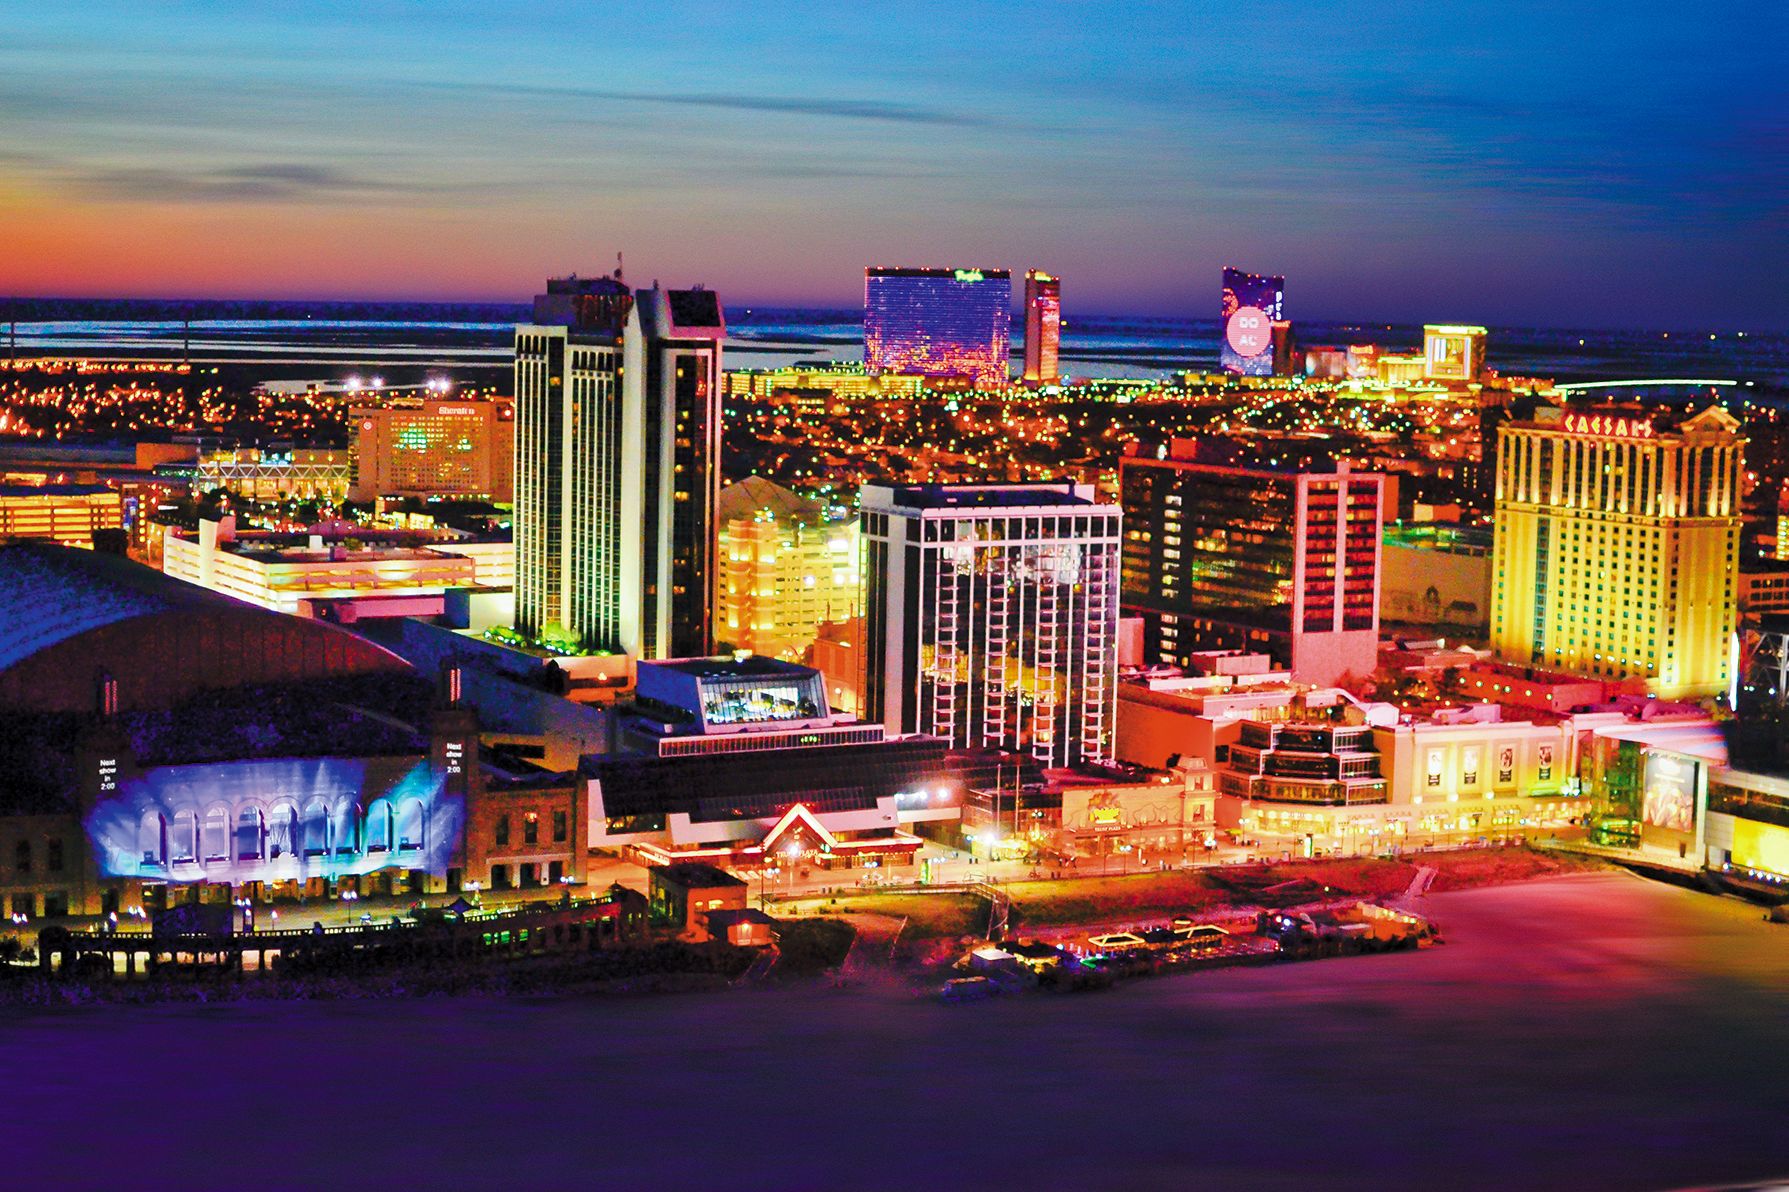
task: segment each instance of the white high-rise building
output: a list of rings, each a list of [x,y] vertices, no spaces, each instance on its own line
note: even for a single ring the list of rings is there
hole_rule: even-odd
[[[715,570],[720,428],[720,375],[724,317],[717,295],[704,289],[632,291],[617,278],[549,280],[547,293],[535,299],[534,322],[517,327],[515,344],[516,444],[515,471],[516,621],[523,634],[650,659],[706,655],[713,646],[710,591]]]
[[[882,721],[890,733],[923,733],[943,737],[959,747],[993,746],[1028,752],[1048,766],[1110,759],[1116,703],[1120,510],[1098,502],[1091,485],[1063,484],[865,486],[860,493],[866,600],[864,646],[866,719]]]

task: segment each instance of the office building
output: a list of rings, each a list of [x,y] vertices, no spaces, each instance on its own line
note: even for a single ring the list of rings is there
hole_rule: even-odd
[[[1383,477],[1337,465],[1334,470],[1280,471],[1200,463],[1182,440],[1163,459],[1129,455],[1120,462],[1120,491],[1125,520],[1122,599],[1126,615],[1144,619],[1146,661],[1186,666],[1198,651],[1242,649],[1269,654],[1299,681],[1327,685],[1371,675],[1377,663]]]
[[[1055,385],[1060,379],[1059,359],[1061,299],[1059,278],[1035,269],[1026,273],[1024,358],[1023,381],[1030,386]]]
[[[719,470],[721,344],[726,328],[719,297],[706,289],[633,291],[618,279],[554,279],[535,301],[534,322],[517,328],[515,353],[517,628],[523,635],[647,658],[706,654],[712,646],[711,587],[714,581]]]
[[[1284,277],[1253,274],[1227,267],[1223,270],[1220,313],[1220,363],[1224,372],[1238,375],[1263,376],[1273,375],[1276,355],[1274,324],[1284,320]]]
[[[964,377],[979,385],[1000,385],[1009,379],[1011,276],[1006,269],[866,268],[864,325],[866,366],[871,373],[899,373],[946,377]]]
[[[450,400],[426,399],[349,410],[355,436],[352,452],[352,477],[348,495],[355,502],[369,503],[382,496],[434,496],[480,498],[506,505],[512,498],[514,405],[506,401]]]
[[[1506,661],[1605,679],[1631,680],[1657,696],[1694,698],[1726,694],[1734,680],[1737,558],[1745,444],[1736,419],[1716,405],[1686,417],[1655,409],[1572,408],[1539,410],[1533,420],[1508,422],[1499,428],[1493,542],[1492,646]]]
[[[894,732],[935,734],[960,747],[999,747],[1030,754],[1047,765],[1069,765],[1111,757],[1117,669],[1119,512],[1098,502],[1091,485],[1045,483],[1030,485],[864,486],[860,501],[865,559],[865,714]]]
[[[1443,325],[1426,325],[1424,329],[1424,379],[1448,382],[1472,382],[1478,379],[1484,364],[1486,328],[1477,326]]]
[[[720,492],[718,578],[715,611],[717,639],[728,647],[798,661],[818,637],[820,625],[853,616],[862,594],[857,518],[841,507],[829,508],[755,475]]]
[[[120,492],[103,485],[61,484],[27,485],[0,484],[0,540],[46,540],[68,546],[92,548],[96,535],[111,530],[122,538],[124,527],[124,503]]]

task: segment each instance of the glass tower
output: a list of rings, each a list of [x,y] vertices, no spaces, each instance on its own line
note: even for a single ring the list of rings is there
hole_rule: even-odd
[[[870,268],[866,270],[864,330],[866,367],[872,373],[901,373],[931,376],[965,376],[979,385],[1006,383],[1010,345],[1011,275],[1007,270],[887,268]]]
[[[1274,324],[1283,321],[1284,277],[1259,275],[1227,267],[1223,270],[1220,315],[1220,363],[1225,372],[1239,375],[1268,376],[1275,374]]]

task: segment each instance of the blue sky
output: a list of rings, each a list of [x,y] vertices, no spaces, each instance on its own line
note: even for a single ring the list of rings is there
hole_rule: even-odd
[[[1373,4],[335,4],[19,4],[0,49],[1,290],[14,293],[525,298],[547,273],[607,268],[624,249],[632,278],[707,282],[732,302],[855,304],[864,264],[967,264],[1061,273],[1067,312],[1211,315],[1222,264],[1286,273],[1293,319],[1466,320],[1537,325],[1789,328],[1789,4]]]

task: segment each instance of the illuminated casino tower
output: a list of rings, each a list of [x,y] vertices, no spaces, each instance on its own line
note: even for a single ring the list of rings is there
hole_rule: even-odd
[[[864,329],[866,366],[869,372],[967,377],[979,385],[1006,383],[1010,345],[1011,276],[1008,270],[897,268],[866,268]]]
[[[1274,324],[1283,320],[1284,277],[1253,274],[1227,267],[1223,270],[1220,318],[1220,363],[1225,372],[1238,375],[1267,376],[1274,374]]]
[[[1061,379],[1058,364],[1060,333],[1060,278],[1034,269],[1026,273],[1024,363],[1023,380],[1027,386],[1053,385]]]
[[[515,489],[516,623],[522,633],[563,639],[589,650],[612,650],[647,659],[706,655],[713,648],[710,590],[715,570],[719,470],[721,342],[726,329],[718,296],[707,289],[630,291],[618,278],[549,280],[547,293],[536,298],[533,323],[517,327],[515,349],[516,439]]]
[[[1732,681],[1744,439],[1734,418],[1716,405],[1678,421],[1659,410],[1541,409],[1532,420],[1505,422],[1498,435],[1493,548],[1492,647],[1507,661],[1612,680],[1638,679],[1660,697],[1703,697],[1726,693]]]

